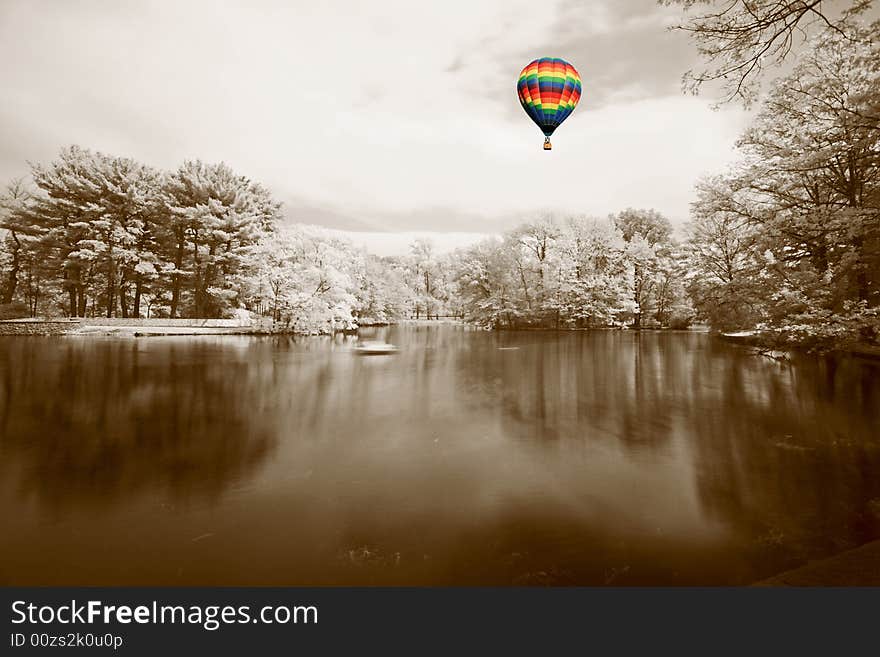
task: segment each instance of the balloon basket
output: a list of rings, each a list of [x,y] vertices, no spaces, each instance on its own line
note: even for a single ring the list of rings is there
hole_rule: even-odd
[[[550,137],[546,137],[543,145],[543,149],[547,151],[552,150],[552,145],[549,138]]]

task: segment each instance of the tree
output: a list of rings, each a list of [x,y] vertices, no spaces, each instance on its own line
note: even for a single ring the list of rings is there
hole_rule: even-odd
[[[559,255],[556,249],[561,230],[556,218],[551,213],[543,213],[535,219],[527,222],[512,231],[509,237],[509,246],[516,261],[521,284],[522,298],[517,305],[521,307],[524,299],[528,310],[528,314],[539,321],[546,322],[549,314],[555,324],[559,320],[555,286],[560,282],[553,276]]]
[[[731,210],[729,200],[732,195],[730,181],[721,175],[699,182],[697,189],[697,199],[692,205],[692,219],[687,228],[688,236],[685,245],[690,270],[687,275],[687,288],[699,317],[708,321],[713,328],[720,330],[751,328],[764,317],[762,298],[766,296],[766,289],[761,289],[760,266],[756,231],[741,213]]]
[[[880,330],[877,308],[880,303],[880,61],[880,23],[864,25],[850,19],[841,30],[827,30],[817,35],[792,71],[776,80],[765,102],[737,144],[743,156],[728,174],[701,182],[692,211],[689,288],[697,310],[717,328],[757,328],[767,339],[832,346],[850,341],[877,341]]]
[[[356,297],[358,301],[356,317],[359,324],[384,324],[406,316],[407,307],[413,303],[414,292],[405,283],[405,267],[401,266],[392,259],[380,258],[376,256],[360,252],[354,260],[355,277],[357,282]]]
[[[669,242],[672,232],[671,222],[654,209],[640,210],[629,208],[612,217],[615,226],[619,229],[624,240],[630,242],[636,237],[640,237],[652,248]]]
[[[612,217],[614,223],[627,243],[627,255],[633,267],[632,296],[634,306],[632,326],[641,329],[644,317],[651,315],[651,310],[656,307],[656,290],[660,273],[660,256],[667,254],[671,244],[672,227],[670,221],[654,210],[638,210],[630,208]]]
[[[72,146],[62,151],[58,160],[47,166],[33,166],[33,177],[39,192],[28,205],[22,220],[27,221],[46,249],[46,264],[61,274],[62,286],[68,297],[68,313],[72,316],[85,316],[88,297],[103,304],[108,318],[118,310],[126,318],[131,308],[127,294],[134,285],[136,315],[143,280],[155,259],[151,255],[153,226],[161,192],[161,177],[158,172],[131,159],[111,156]]]
[[[829,302],[839,307],[852,296],[873,306],[880,302],[878,286],[878,227],[880,174],[880,77],[880,24],[849,27],[847,37],[832,32],[821,37],[791,74],[778,81],[762,110],[738,144],[749,159],[742,176],[764,211],[751,219],[761,224],[778,259],[793,266],[812,270],[819,278],[829,274],[836,289]]]
[[[258,248],[260,265],[257,277],[252,283],[247,300],[252,309],[270,313],[275,321],[296,331],[308,333],[325,333],[340,329],[354,329],[361,321],[385,323],[403,317],[411,291],[403,285],[401,269],[391,261],[368,255],[347,240],[339,238],[329,231],[314,226],[296,225],[278,229],[271,239],[263,240]],[[263,307],[263,297],[269,294],[269,304]]]
[[[435,295],[436,289],[436,279],[439,275],[438,264],[434,251],[434,244],[430,239],[418,238],[410,246],[411,266],[413,270],[413,280],[417,294],[415,298],[415,312],[417,319],[420,315],[421,308],[424,308],[426,319],[430,319],[432,314],[437,314],[439,301]]]
[[[281,209],[264,187],[232,172],[227,166],[188,162],[173,174],[166,174],[128,158],[113,156],[73,146],[63,149],[57,160],[47,165],[32,165],[35,191],[27,197],[14,194],[5,201],[1,224],[8,232],[7,259],[1,299],[26,298],[32,315],[36,313],[38,297],[51,313],[57,303],[70,317],[101,313],[107,316],[140,317],[143,297],[147,297],[150,311],[176,316],[184,310],[189,316],[218,317],[231,312],[241,304],[256,269],[255,249],[272,231]]]
[[[660,0],[661,4],[682,6],[685,12],[699,6],[707,6],[706,12],[690,16],[675,28],[689,32],[705,62],[705,69],[687,71],[683,80],[686,89],[696,93],[706,82],[719,81],[723,83],[723,103],[737,98],[748,104],[756,99],[761,75],[768,65],[779,65],[787,58],[798,43],[807,40],[811,33],[834,34],[845,37],[849,35],[850,19],[872,6],[872,0],[849,0],[842,14],[831,13],[828,7],[830,3],[819,0]]]
[[[653,318],[659,326],[680,329],[687,328],[691,323],[694,317],[694,310],[684,283],[688,271],[686,255],[682,246],[678,244],[671,244],[658,254],[656,263],[655,304],[655,310]]]
[[[247,276],[256,271],[257,244],[274,230],[275,223],[280,217],[280,205],[272,199],[267,189],[243,176],[237,175],[225,164],[210,165],[197,160],[186,162],[166,180],[167,209],[171,217],[169,226],[172,238],[164,255],[171,263],[171,315],[176,316],[181,310],[185,286],[191,290],[187,312],[194,317],[220,316],[239,301],[240,282],[233,279]]]
[[[0,194],[0,227],[8,233],[3,238],[3,250],[9,259],[5,266],[6,271],[0,286],[0,304],[12,304],[18,290],[19,278],[34,232],[26,218],[24,210],[31,196],[30,190],[26,186],[23,179],[13,179]]]
[[[561,285],[564,313],[567,323],[572,323],[577,327],[605,326],[617,323],[624,314],[632,313],[635,308],[630,292],[632,288],[632,268],[627,255],[627,245],[619,229],[611,221],[600,221],[589,218],[569,218],[565,223],[559,239],[559,248],[563,255],[561,262]]]
[[[457,265],[455,273],[457,286],[463,302],[463,312],[467,320],[479,325],[488,327],[515,326],[521,313],[519,307],[514,301],[513,291],[517,287],[511,275],[514,271],[508,239],[503,241],[499,238],[489,238],[469,248],[458,251],[455,258]]]
[[[573,216],[560,222],[548,216],[542,216],[496,238],[490,239],[454,254],[458,295],[465,318],[478,324],[495,327],[540,326],[551,328],[604,326],[618,323],[622,316],[632,312],[634,304],[631,298],[632,270],[626,251],[627,246],[619,230],[611,222]]]

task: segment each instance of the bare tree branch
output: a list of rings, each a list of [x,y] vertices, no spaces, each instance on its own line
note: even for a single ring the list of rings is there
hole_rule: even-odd
[[[823,0],[659,0],[660,4],[668,6],[681,6],[686,14],[682,23],[672,27],[689,33],[705,63],[704,69],[687,71],[683,77],[683,86],[686,92],[698,93],[704,84],[715,81],[722,81],[722,96],[718,104],[739,100],[746,105],[751,104],[757,96],[763,71],[768,65],[779,66],[786,60],[798,44],[807,41],[813,32],[832,31],[847,37],[848,20],[854,15],[865,11],[873,4],[873,0],[852,0],[846,9],[837,16],[830,14],[823,6]],[[698,6],[707,8],[703,13],[687,14]],[[710,7],[719,5],[719,9],[712,11]]]

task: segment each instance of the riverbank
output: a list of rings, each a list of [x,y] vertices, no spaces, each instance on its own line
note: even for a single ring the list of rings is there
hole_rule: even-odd
[[[45,336],[68,335],[137,337],[156,335],[183,335],[270,334],[279,332],[274,326],[271,320],[260,319],[247,321],[236,319],[170,319],[116,318],[60,318],[56,319],[17,319],[0,321],[0,336]]]
[[[561,327],[532,326],[528,325],[518,326],[499,326],[493,327],[471,323],[461,320],[449,320],[448,323],[455,324],[462,324],[483,330],[499,332],[521,332],[566,333],[599,331],[608,332],[657,333],[710,333],[709,326],[696,324],[686,328],[656,327],[643,327],[635,328],[627,325],[574,327],[569,326]],[[427,325],[443,323],[443,321],[429,320],[404,320],[399,323],[420,321]]]
[[[239,319],[101,318],[31,318],[0,320],[0,335],[43,336],[66,335],[131,337],[204,335],[277,335],[281,334],[308,335],[306,331],[297,331],[287,325],[273,322],[270,318]],[[366,319],[359,323],[359,328],[380,328],[398,324],[414,326],[464,324],[461,320],[444,318],[439,320],[405,319],[392,322]],[[341,331],[351,332],[357,329],[337,329]]]
[[[831,348],[819,348],[787,342],[783,343],[769,339],[758,331],[752,330],[734,332],[718,333],[717,336],[724,341],[764,350],[801,352],[835,354],[852,356],[872,360],[880,361],[880,347],[867,344],[842,346]]]

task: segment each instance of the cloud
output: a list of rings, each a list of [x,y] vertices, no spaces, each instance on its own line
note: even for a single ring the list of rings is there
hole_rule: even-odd
[[[26,160],[49,161],[69,142],[132,157],[169,169],[189,158],[226,162],[244,174],[266,183],[285,204],[290,218],[348,230],[494,231],[538,208],[602,215],[629,206],[653,206],[678,220],[686,216],[695,176],[724,166],[745,114],[736,109],[711,113],[707,101],[679,95],[679,78],[695,56],[683,35],[667,32],[671,10],[640,0],[590,2],[515,0],[452,0],[442,3],[413,3],[403,0],[327,3],[274,1],[248,2],[69,2],[48,4],[6,0],[0,24],[0,58],[4,63],[4,83],[0,89],[0,177],[25,174]],[[518,106],[515,79],[525,62],[541,54],[560,54],[578,65],[585,83],[585,100],[555,136],[552,153],[541,151],[542,137]]]

